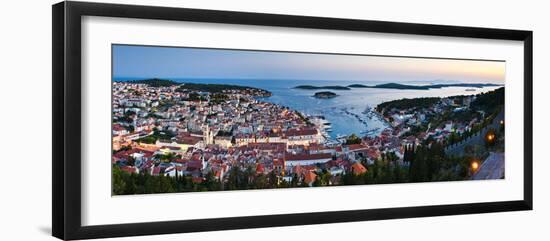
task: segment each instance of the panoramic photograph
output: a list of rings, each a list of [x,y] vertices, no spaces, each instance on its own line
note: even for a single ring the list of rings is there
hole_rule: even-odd
[[[130,45],[112,44],[112,119],[111,194],[117,195],[242,190],[435,182],[492,180],[505,178],[505,112],[505,62],[497,60],[452,59],[411,56],[389,56],[294,52]]]

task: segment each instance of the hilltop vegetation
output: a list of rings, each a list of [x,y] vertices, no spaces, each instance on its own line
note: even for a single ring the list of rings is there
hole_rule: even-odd
[[[505,93],[504,86],[493,91],[481,94],[478,94],[476,99],[471,103],[471,105],[474,109],[479,110],[486,111],[484,112],[490,113],[494,112],[504,105],[504,99]]]
[[[495,90],[479,94],[476,95],[476,98],[470,105],[472,109],[471,111],[474,112],[478,110],[484,111],[487,113],[492,113],[501,108],[504,104],[504,86]],[[422,97],[424,98],[402,99],[396,100],[380,103],[382,104],[377,105],[376,110],[380,112],[394,108],[404,110],[404,109],[419,108],[417,109],[427,108],[439,102],[441,98],[437,97]],[[451,96],[451,99],[467,97],[465,96]]]
[[[142,84],[146,84],[152,87],[162,87],[175,86],[180,84],[171,80],[162,79],[154,78],[153,78],[151,79],[136,80],[128,81],[129,83]]]
[[[176,91],[182,91],[180,92],[191,91],[199,91],[213,93],[222,93],[228,90],[233,90],[250,91],[250,94],[257,96],[271,96],[271,92],[263,89],[252,87],[235,85],[223,84],[209,84],[187,83],[182,83]]]
[[[247,90],[256,95],[265,96],[270,96],[271,94],[269,91],[262,89],[252,87],[235,85],[223,84],[213,84],[191,83],[179,83],[171,80],[165,79],[152,78],[152,79],[135,80],[127,81],[129,83],[142,84],[146,84],[152,87],[160,87],[179,86],[176,91],[184,92],[187,91],[194,91],[214,93],[221,93],[228,90]]]
[[[235,85],[223,84],[210,84],[188,83],[182,83],[179,88],[179,89],[186,90],[201,91],[213,93],[221,93],[225,90],[248,90],[246,89],[255,90],[263,90],[256,88],[252,87]]]
[[[402,99],[396,100],[380,103],[382,104],[377,105],[376,110],[380,112],[384,112],[384,110],[389,110],[394,108],[403,110],[405,109],[416,108],[421,109],[430,107],[439,102],[441,98],[437,97],[422,97],[424,98]]]

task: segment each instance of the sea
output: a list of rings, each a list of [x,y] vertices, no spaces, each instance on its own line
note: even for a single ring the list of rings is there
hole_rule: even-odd
[[[288,107],[309,116],[323,119],[330,124],[327,134],[329,138],[335,139],[354,134],[360,136],[371,135],[378,135],[389,126],[373,109],[382,102],[407,98],[432,97],[445,97],[459,95],[472,95],[489,91],[499,88],[499,86],[495,86],[479,88],[459,87],[447,87],[438,89],[418,90],[385,89],[371,88],[353,88],[349,90],[326,90],[338,94],[337,98],[321,99],[313,97],[314,93],[325,90],[307,90],[293,88],[299,85],[310,85],[319,86],[336,85],[345,86],[353,84],[375,85],[389,82],[362,81],[354,81],[300,80],[232,79],[172,79],[175,81],[183,83],[227,84],[255,87],[270,91],[273,96],[261,98],[261,100]],[[415,82],[415,84],[439,84],[439,82]],[[411,84],[404,82],[396,82],[394,83]]]

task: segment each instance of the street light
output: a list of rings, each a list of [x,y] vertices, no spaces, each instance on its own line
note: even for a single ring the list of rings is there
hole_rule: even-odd
[[[479,167],[479,162],[476,160],[474,160],[471,164],[471,168],[474,174],[478,169]]]
[[[496,134],[494,130],[489,130],[485,135],[485,141],[488,146],[493,146],[496,142]]]

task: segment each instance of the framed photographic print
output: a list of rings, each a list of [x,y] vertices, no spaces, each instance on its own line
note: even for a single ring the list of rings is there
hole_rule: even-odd
[[[62,239],[78,239],[343,222],[523,210],[532,210],[532,31],[526,31],[269,14],[77,2],[68,1],[53,5],[53,235]]]

